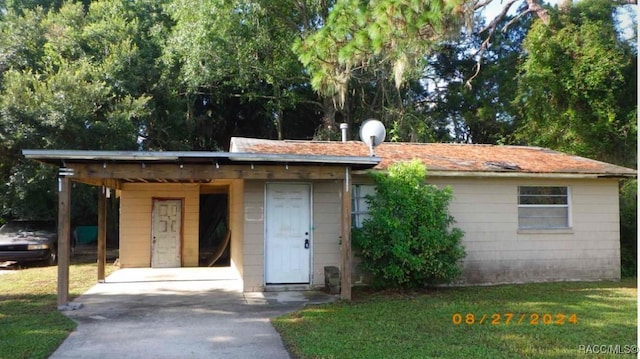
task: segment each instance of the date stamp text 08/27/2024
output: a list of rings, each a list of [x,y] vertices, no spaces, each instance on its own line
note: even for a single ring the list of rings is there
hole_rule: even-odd
[[[578,315],[574,313],[513,313],[507,312],[505,313],[490,313],[486,314],[476,313],[453,313],[451,320],[454,325],[574,325],[578,324]]]
[[[553,325],[557,326],[578,324],[578,316],[574,313],[540,313],[536,312],[526,313],[514,313],[510,312],[500,313],[491,313],[485,314],[468,312],[466,313],[453,313],[451,319],[452,323],[457,326],[488,325],[529,325],[533,326],[542,325],[548,326]],[[622,345],[618,344],[614,345],[589,344],[587,345],[580,345],[578,349],[581,353],[590,354],[637,354],[640,348],[636,345]]]

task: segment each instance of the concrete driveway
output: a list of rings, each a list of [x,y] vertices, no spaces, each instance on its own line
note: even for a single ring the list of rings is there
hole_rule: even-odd
[[[80,358],[86,359],[129,358],[290,358],[280,338],[270,323],[270,318],[301,308],[307,304],[333,301],[337,297],[313,292],[242,293],[240,283],[232,271],[226,268],[181,268],[177,269],[122,269],[115,272],[104,283],[98,284],[74,301],[83,305],[80,309],[64,313],[79,324],[76,331],[72,333],[50,358],[57,359]]]

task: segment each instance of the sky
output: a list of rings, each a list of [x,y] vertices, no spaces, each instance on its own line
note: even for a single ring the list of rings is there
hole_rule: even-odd
[[[638,5],[625,5],[619,7],[616,17],[619,23],[621,35],[623,39],[631,39],[634,34],[633,28],[634,24],[633,19],[637,17]],[[484,13],[487,19],[491,20],[492,19],[499,14],[506,0],[493,0],[485,9]],[[524,0],[520,0],[512,5],[508,14],[511,15],[515,14],[517,10],[524,2]],[[552,6],[558,5],[559,0],[548,0],[544,2]]]
[[[492,0],[489,4],[484,10],[485,16],[489,19],[493,19],[497,15],[498,15],[507,1],[499,0]],[[518,8],[526,1],[520,0],[513,4],[508,14],[511,15],[515,14]],[[549,1],[544,2],[552,5],[552,6],[557,4],[559,0],[551,0]]]

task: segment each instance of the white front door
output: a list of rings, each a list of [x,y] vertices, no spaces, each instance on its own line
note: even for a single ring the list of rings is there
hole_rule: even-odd
[[[267,284],[310,283],[311,234],[310,223],[310,185],[306,184],[267,184],[266,194],[265,229],[265,279]]]
[[[181,228],[182,200],[178,199],[167,200],[161,199],[153,199],[152,226],[152,247],[151,266],[154,268],[162,268],[181,267],[181,262],[180,250],[181,246]]]

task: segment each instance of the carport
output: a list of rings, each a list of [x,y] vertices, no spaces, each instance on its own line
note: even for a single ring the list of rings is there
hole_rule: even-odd
[[[23,155],[27,158],[58,167],[58,308],[62,310],[69,309],[70,219],[70,206],[71,182],[84,183],[101,188],[98,200],[98,261],[97,280],[102,283],[105,279],[106,251],[106,200],[110,191],[121,191],[124,186],[169,185],[183,184],[194,185],[209,185],[213,183],[232,183],[232,181],[259,180],[311,181],[320,180],[340,181],[341,212],[340,235],[341,268],[351,268],[352,259],[350,233],[351,229],[351,171],[371,168],[380,162],[380,158],[348,156],[335,156],[222,152],[202,152],[100,151],[58,150],[23,150]],[[351,299],[351,270],[341,270],[341,299]],[[238,246],[242,246],[242,231],[240,227],[235,233]],[[242,274],[243,261],[238,261],[234,267]],[[236,223],[244,219],[244,212],[242,208]]]

